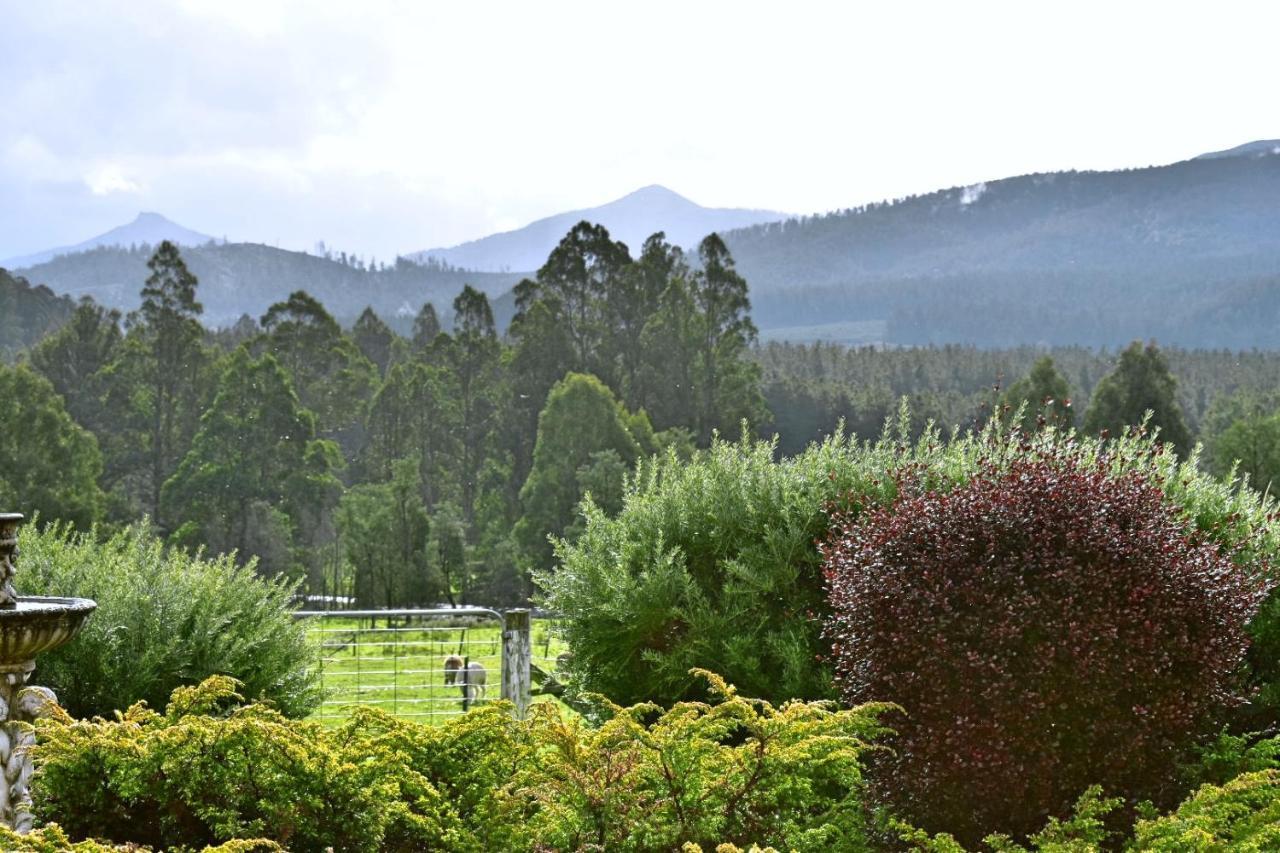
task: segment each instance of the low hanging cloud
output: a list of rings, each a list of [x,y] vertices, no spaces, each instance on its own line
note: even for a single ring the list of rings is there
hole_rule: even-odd
[[[112,165],[107,165],[93,171],[85,177],[85,182],[89,189],[94,195],[101,196],[110,195],[114,193],[124,193],[137,194],[142,192],[142,186],[136,181],[126,176],[118,166]]]

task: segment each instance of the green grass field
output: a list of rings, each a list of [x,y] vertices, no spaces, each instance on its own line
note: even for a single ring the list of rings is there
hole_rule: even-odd
[[[335,722],[344,718],[351,707],[358,705],[376,706],[393,714],[426,722],[439,721],[464,712],[462,688],[445,683],[444,660],[452,653],[481,664],[486,670],[486,686],[475,690],[476,704],[500,699],[501,629],[497,623],[466,620],[469,624],[450,625],[440,619],[357,619],[330,617],[308,617],[307,631],[321,652],[317,663],[327,698],[312,718]],[[556,656],[567,648],[557,637],[552,620],[534,620],[532,627],[533,664],[548,672],[554,672]]]

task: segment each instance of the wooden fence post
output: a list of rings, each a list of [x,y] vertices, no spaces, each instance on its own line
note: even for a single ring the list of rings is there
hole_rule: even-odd
[[[515,717],[524,720],[530,703],[531,693],[531,622],[529,609],[514,609],[503,612],[501,675],[501,697],[515,704]]]
[[[469,656],[463,658],[462,668],[459,674],[461,678],[462,704],[462,712],[465,714],[470,708],[471,703],[470,678],[470,663]]]

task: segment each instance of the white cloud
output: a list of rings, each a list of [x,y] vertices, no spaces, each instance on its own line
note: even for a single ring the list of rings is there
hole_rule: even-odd
[[[101,196],[110,195],[114,193],[141,193],[143,188],[139,183],[126,176],[118,165],[108,164],[95,170],[85,177],[85,184],[94,195]]]

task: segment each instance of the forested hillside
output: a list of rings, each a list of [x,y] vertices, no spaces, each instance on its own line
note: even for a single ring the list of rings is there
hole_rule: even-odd
[[[907,345],[965,343],[984,347],[1063,346],[1118,347],[1140,337],[1182,347],[1280,348],[1280,156],[1270,144],[1164,166],[1113,172],[1061,172],[1014,177],[840,212],[725,231],[725,241],[752,287],[753,316],[765,339]],[[579,215],[567,213],[450,249],[418,253],[424,264],[398,257],[390,266],[330,253],[318,256],[250,244],[208,244],[186,249],[188,264],[201,280],[206,324],[228,325],[244,314],[255,316],[294,290],[305,289],[348,323],[367,305],[407,332],[408,317],[425,300],[443,309],[465,282],[489,295],[500,330],[516,312],[516,272],[465,272],[460,269],[534,270]],[[770,218],[768,212],[706,209],[657,186],[589,211],[589,221],[623,228],[629,250],[639,252],[648,229],[666,228],[672,245],[696,242],[689,236]],[[102,304],[129,310],[138,306],[136,287],[151,246],[101,248],[62,256],[23,271],[27,277],[73,297],[89,294]]]
[[[212,326],[228,326],[245,314],[255,317],[296,290],[305,290],[322,301],[334,315],[350,323],[368,305],[387,318],[410,317],[424,301],[433,301],[442,312],[466,282],[493,296],[509,291],[519,277],[501,274],[468,273],[437,263],[421,264],[398,258],[393,265],[378,264],[340,254],[319,256],[250,243],[209,244],[183,249],[183,257],[200,281],[200,297],[205,309],[201,320]],[[146,244],[127,247],[111,246],[61,256],[22,271],[28,279],[46,284],[56,292],[76,297],[88,295],[103,305],[128,311],[139,307],[139,283],[147,277],[146,263],[155,248]]]
[[[9,360],[18,352],[32,345],[65,321],[75,307],[72,300],[56,295],[46,286],[33,286],[24,278],[16,277],[4,269],[0,269],[0,361]]]
[[[1251,348],[1280,346],[1280,155],[1267,148],[1235,155],[1118,172],[1036,174],[953,189],[887,203],[732,232],[725,237],[751,287],[760,328],[817,326],[848,321],[880,321],[881,340],[902,344],[965,342],[988,347],[1039,343],[1119,346],[1138,336],[1184,346]]]

